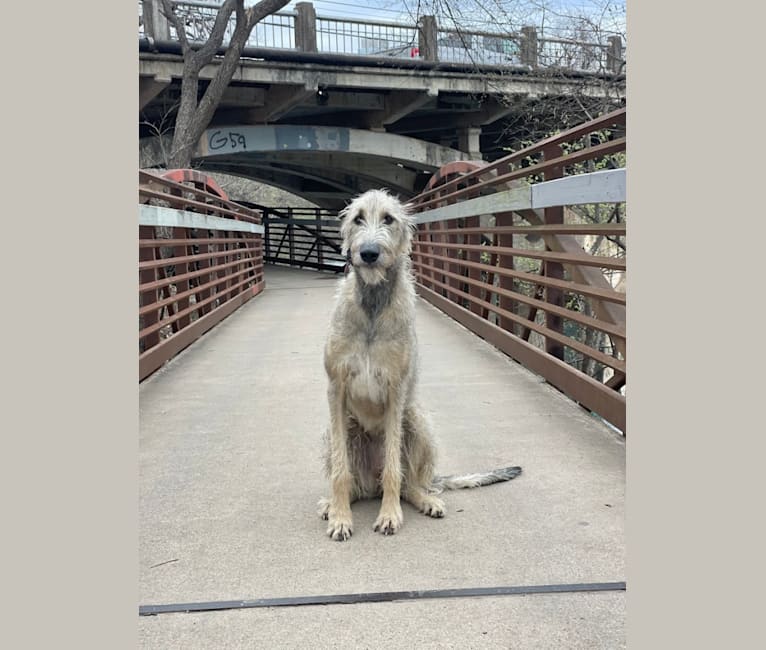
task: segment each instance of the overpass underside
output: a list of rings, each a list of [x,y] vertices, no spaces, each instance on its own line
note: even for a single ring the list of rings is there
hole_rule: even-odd
[[[253,178],[296,194],[321,207],[336,210],[342,207],[349,197],[372,188],[385,187],[407,199],[422,190],[431,174],[447,163],[469,158],[466,154],[425,141],[393,134],[340,127],[324,127],[281,125],[241,125],[211,127],[206,131],[194,153],[193,162],[204,170]],[[160,153],[150,145],[144,152],[143,160],[161,160]]]
[[[402,198],[408,198],[422,190],[434,169],[421,170],[393,161],[354,154],[342,154],[321,152],[290,156],[276,152],[272,154],[237,154],[213,158],[195,159],[195,163],[208,172],[228,174],[253,179],[294,194],[320,207],[336,211],[342,209],[350,197],[370,189],[386,187]]]

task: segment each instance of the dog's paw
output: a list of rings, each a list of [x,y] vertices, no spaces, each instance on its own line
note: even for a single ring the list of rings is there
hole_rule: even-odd
[[[373,525],[373,530],[384,535],[390,535],[394,534],[400,529],[403,522],[403,515],[400,507],[393,511],[381,512]]]
[[[332,519],[327,529],[327,535],[335,541],[345,541],[351,537],[353,533],[353,527],[350,519]]]
[[[328,520],[329,514],[330,504],[330,500],[326,498],[322,498],[318,501],[317,508],[317,513],[321,520]]]
[[[421,510],[424,514],[434,518],[443,518],[445,514],[445,504],[441,499],[429,496],[428,498],[424,500]]]

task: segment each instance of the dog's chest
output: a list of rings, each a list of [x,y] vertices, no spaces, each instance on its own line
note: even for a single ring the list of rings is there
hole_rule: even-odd
[[[411,315],[406,309],[385,307],[371,317],[355,299],[348,302],[336,311],[325,355],[325,365],[330,379],[343,388],[347,408],[356,418],[365,430],[372,432],[381,429],[386,412],[392,397],[402,391],[407,392],[414,339],[411,324]]]
[[[385,406],[392,373],[395,369],[386,357],[383,347],[374,343],[370,345],[366,344],[355,346],[356,352],[351,354],[346,360],[348,396],[354,402],[368,410],[382,410]]]
[[[392,393],[401,385],[403,377],[409,374],[409,356],[405,351],[404,343],[377,336],[370,341],[365,332],[360,332],[356,340],[346,342],[352,344],[346,347],[344,360],[346,393],[348,408],[367,430],[373,430],[381,425]]]

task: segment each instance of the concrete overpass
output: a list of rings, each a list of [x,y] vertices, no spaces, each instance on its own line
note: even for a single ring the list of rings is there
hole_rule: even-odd
[[[258,25],[206,134],[198,146],[194,164],[203,169],[236,174],[281,187],[326,208],[338,208],[350,194],[384,184],[408,198],[422,189],[429,175],[446,162],[469,159],[493,160],[505,154],[508,137],[501,138],[509,123],[544,101],[566,111],[567,104],[618,105],[625,99],[625,77],[620,73],[624,60],[620,44],[613,40],[607,45],[538,38],[531,26],[518,34],[455,33],[438,27],[432,17],[424,17],[417,26],[317,17],[310,3],[299,3],[296,12],[276,14]],[[152,166],[163,159],[156,134],[169,128],[180,93],[183,61],[172,31],[156,10],[156,3],[145,0],[139,42],[139,102],[142,166]],[[202,2],[181,3],[196,30],[213,11]],[[215,61],[201,71],[202,87],[212,78],[218,65]],[[232,146],[213,147],[233,134]]]

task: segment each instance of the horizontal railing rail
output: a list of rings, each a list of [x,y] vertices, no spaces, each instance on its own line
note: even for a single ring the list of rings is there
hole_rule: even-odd
[[[227,199],[212,180],[193,170],[175,170],[166,174],[169,178],[139,170],[139,381],[144,379],[263,289],[263,227],[259,213]]]
[[[492,163],[456,162],[443,167],[410,203],[418,229],[413,246],[413,266],[419,294],[618,429],[625,432],[626,350],[625,296],[626,254],[625,112],[624,108],[545,140]]]
[[[608,44],[592,43],[573,40],[553,38],[539,39],[538,64],[541,67],[568,69],[583,71],[602,72],[610,69],[610,48]]]
[[[501,33],[448,29],[439,29],[437,33],[437,51],[439,60],[453,62],[500,66],[505,65],[511,65],[515,66],[527,63],[526,59],[522,56],[523,35],[514,33]]]
[[[424,16],[415,24],[341,17],[317,16],[310,2],[298,4],[294,12],[277,12],[266,17],[256,25],[247,42],[248,47],[283,49],[366,57],[420,58],[427,60],[494,66],[523,66],[539,69],[565,69],[583,72],[623,73],[625,69],[625,50],[620,35],[607,35],[594,31],[592,41],[547,37],[530,25],[517,32],[491,32],[439,27],[432,16]],[[216,3],[193,0],[182,0],[173,3],[184,24],[187,38],[194,42],[203,42],[209,37],[219,7]],[[175,29],[159,11],[159,0],[139,0],[139,37],[150,37],[156,40],[178,40]],[[234,32],[235,19],[233,14],[224,37],[224,46]]]
[[[417,56],[418,32],[416,27],[402,24],[330,17],[316,16],[317,51],[324,52],[377,57],[384,56],[409,58]]]

